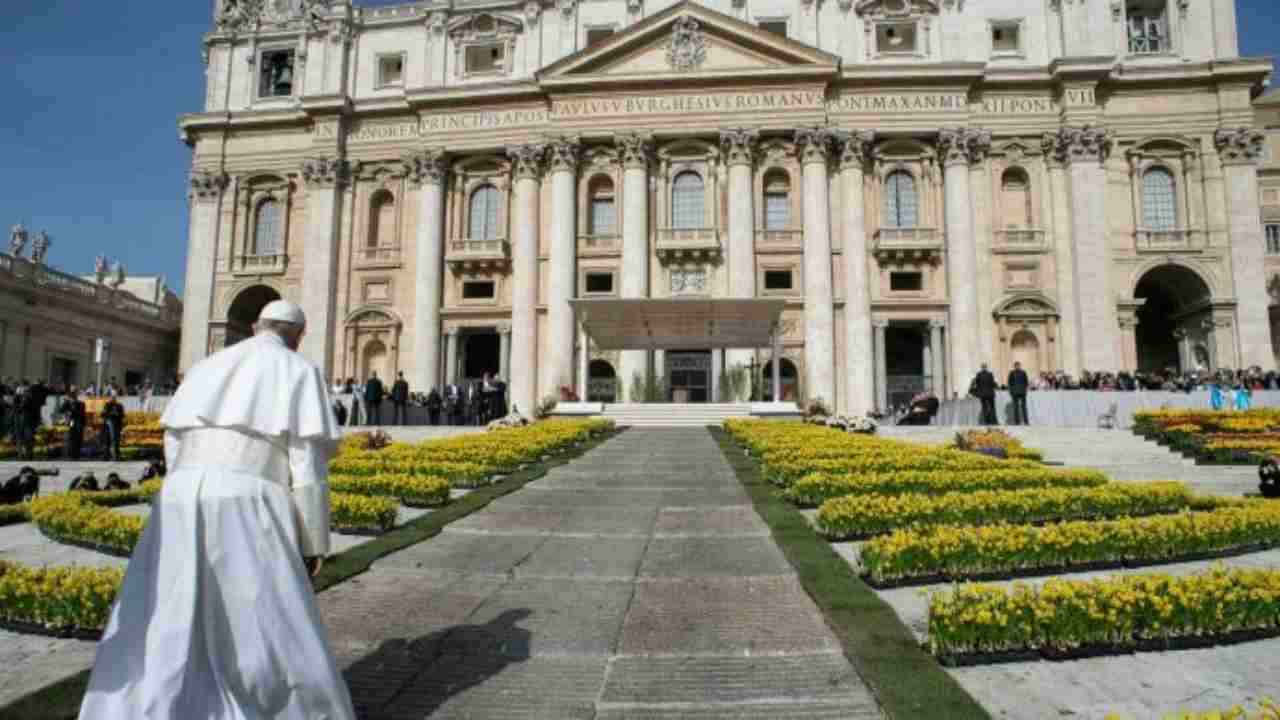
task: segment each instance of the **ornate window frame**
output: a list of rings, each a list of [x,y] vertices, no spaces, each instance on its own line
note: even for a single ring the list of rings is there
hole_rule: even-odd
[[[453,46],[454,76],[461,79],[510,76],[515,66],[516,37],[523,31],[524,25],[522,21],[504,14],[489,12],[480,12],[459,18],[448,24],[447,33]],[[503,48],[502,63],[491,70],[473,71],[467,67],[467,53],[471,47],[497,45]],[[486,19],[492,23],[491,27],[486,23]]]
[[[1201,152],[1195,140],[1182,136],[1169,135],[1148,137],[1135,142],[1124,154],[1129,163],[1131,194],[1131,221],[1140,249],[1159,249],[1143,247],[1144,234],[1154,232],[1175,232],[1180,239],[1176,246],[1163,248],[1175,250],[1198,250],[1205,245],[1202,202],[1204,189],[1199,185],[1203,175],[1201,165]],[[1145,227],[1145,195],[1143,182],[1147,173],[1156,167],[1165,170],[1172,176],[1175,210],[1175,223],[1172,229],[1158,230]]]
[[[988,27],[987,37],[990,44],[989,57],[996,60],[1013,59],[1023,59],[1027,58],[1026,19],[1019,16],[1019,18],[990,18],[987,23]],[[994,34],[997,30],[1004,28],[1015,28],[1017,35],[1017,47],[1013,50],[996,50]]]
[[[1140,52],[1132,50],[1130,39],[1130,28],[1129,5],[1133,0],[1113,0],[1111,7],[1114,20],[1120,24],[1120,31],[1117,35],[1117,55],[1131,61],[1140,61],[1144,59],[1175,59],[1181,56],[1185,44],[1183,36],[1183,21],[1187,19],[1190,0],[1150,0],[1155,4],[1163,3],[1167,38],[1167,48],[1153,52]]]
[[[855,6],[855,12],[862,20],[865,37],[866,59],[871,60],[920,60],[928,58],[933,54],[934,34],[933,25],[941,10],[935,0],[859,0]],[[913,48],[899,52],[880,52],[877,41],[880,26],[910,24],[914,26],[915,44]]]
[[[503,156],[486,155],[466,158],[455,163],[452,169],[452,190],[449,194],[446,220],[449,225],[447,235],[451,240],[470,240],[470,209],[474,191],[482,185],[490,184],[497,188],[499,195],[499,202],[497,226],[499,234],[493,239],[505,241],[509,240],[511,195],[512,188],[510,163]]]
[[[284,273],[287,267],[291,244],[292,218],[295,202],[296,185],[289,179],[278,175],[264,173],[250,176],[237,187],[236,214],[242,219],[234,240],[235,251],[230,259],[231,265],[230,269],[237,274],[260,275]],[[268,200],[272,200],[280,204],[280,245],[278,253],[268,254],[258,253],[256,248],[257,214],[261,204]]]
[[[375,75],[373,85],[373,90],[402,89],[406,87],[406,78],[408,70],[408,55],[406,51],[394,52],[376,53],[374,58],[373,69]],[[395,81],[387,81],[384,75],[384,62],[393,59],[399,59],[401,66],[400,78]]]
[[[289,104],[301,97],[303,89],[302,84],[306,56],[305,43],[301,44],[297,39],[278,39],[254,45],[251,50],[250,60],[251,70],[251,81],[250,88],[251,106]],[[262,72],[264,55],[279,52],[293,52],[291,91],[289,95],[265,95],[261,93]]]
[[[686,171],[693,171],[702,178],[704,191],[704,216],[702,228],[718,230],[720,213],[720,186],[718,169],[721,153],[715,145],[697,139],[682,139],[664,145],[657,153],[659,162],[658,225],[663,228],[673,228],[673,212],[672,204],[675,178]]]

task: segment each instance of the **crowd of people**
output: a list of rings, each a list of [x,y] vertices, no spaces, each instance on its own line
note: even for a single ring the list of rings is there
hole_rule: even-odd
[[[1077,379],[1062,371],[1041,373],[1030,381],[1029,390],[1042,390],[1136,391],[1140,390],[1186,392],[1209,390],[1215,385],[1222,389],[1280,390],[1280,374],[1275,371],[1263,371],[1259,366],[1236,370],[1224,368],[1216,371],[1208,371],[1202,368],[1181,372],[1171,367],[1163,371],[1147,372],[1138,371],[1100,372],[1083,371]]]
[[[389,389],[374,371],[367,380],[360,382],[353,378],[334,381],[330,390],[334,400],[334,411],[340,425],[355,426],[425,424],[429,425],[478,426],[507,415],[507,384],[487,371],[481,379],[469,382],[451,383],[432,388],[427,392],[412,392],[401,371]],[[425,413],[411,413],[410,408],[423,408]],[[389,402],[392,413],[388,416],[383,412]]]
[[[0,382],[0,441],[12,442],[18,449],[18,459],[29,460],[34,458],[37,433],[44,424],[44,409],[50,398],[54,398],[53,421],[67,425],[62,456],[68,459],[82,459],[86,453],[85,438],[88,416],[85,397],[106,397],[101,409],[103,424],[101,435],[92,441],[94,455],[116,460],[121,459],[120,445],[125,424],[126,412],[117,392],[99,394],[82,391],[75,385],[50,384],[40,380],[32,381],[7,378]],[[104,388],[114,387],[114,378],[111,383],[104,383]]]

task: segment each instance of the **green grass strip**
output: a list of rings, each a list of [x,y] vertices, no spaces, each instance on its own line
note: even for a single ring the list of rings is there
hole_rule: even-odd
[[[711,426],[711,431],[754,505],[798,575],[803,587],[823,612],[828,623],[841,642],[845,654],[890,717],[903,719],[990,720],[990,715],[931,657],[893,611],[812,528],[802,514],[776,495],[775,489],[764,479],[757,466],[722,428]]]
[[[313,583],[318,593],[366,571],[378,559],[434,537],[447,525],[482,509],[498,498],[514,492],[530,482],[544,476],[550,469],[567,463],[610,439],[620,432],[616,430],[587,440],[580,446],[511,474],[501,481],[470,492],[443,507],[373,539],[329,558]],[[20,698],[0,709],[0,720],[75,720],[89,680],[90,670],[85,670]]]

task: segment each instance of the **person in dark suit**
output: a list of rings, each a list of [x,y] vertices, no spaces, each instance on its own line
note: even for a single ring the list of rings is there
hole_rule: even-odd
[[[437,388],[433,387],[429,393],[426,400],[426,406],[430,425],[439,425],[440,421],[441,411],[444,405],[443,399],[440,394]]]
[[[455,383],[449,383],[446,387],[444,401],[449,425],[460,425],[462,420],[463,399],[461,387]]]
[[[981,403],[980,423],[986,425],[994,425],[998,424],[995,407],[995,397],[997,386],[994,376],[988,368],[987,363],[982,363],[980,371],[975,375],[970,392],[979,399]]]
[[[508,413],[506,396],[507,390],[507,384],[503,381],[495,377],[494,382],[495,389],[494,392],[495,418],[501,418],[506,417]]]
[[[102,415],[108,439],[110,458],[115,461],[121,461],[120,445],[125,424],[125,409],[116,396],[112,394],[103,406]]]
[[[77,460],[81,459],[83,441],[86,423],[86,407],[84,402],[79,398],[78,389],[71,385],[66,396],[60,405],[59,410],[66,420],[68,424],[64,447],[66,459]]]
[[[385,394],[384,387],[376,372],[373,372],[364,387],[364,398],[368,420],[367,425],[378,426],[382,424],[380,410]]]
[[[1029,425],[1027,406],[1027,395],[1030,382],[1027,374],[1022,368],[1020,362],[1015,362],[1013,368],[1010,372],[1007,379],[1007,386],[1012,399],[1013,412],[1012,425]]]
[[[390,395],[393,405],[393,416],[394,424],[399,425],[406,425],[407,407],[410,394],[409,386],[404,377],[403,372],[397,372],[397,379],[393,384]]]

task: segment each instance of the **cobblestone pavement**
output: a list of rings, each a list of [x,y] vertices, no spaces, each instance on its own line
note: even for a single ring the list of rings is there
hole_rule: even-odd
[[[362,719],[408,718],[672,719],[880,718],[882,713],[767,531],[713,439],[703,429],[631,430],[443,531],[435,538],[382,559],[370,571],[320,595],[321,606]]]

